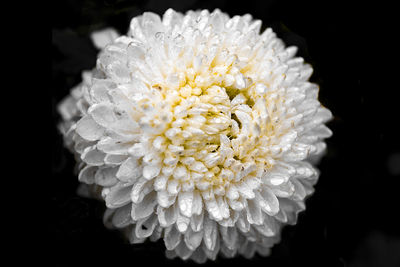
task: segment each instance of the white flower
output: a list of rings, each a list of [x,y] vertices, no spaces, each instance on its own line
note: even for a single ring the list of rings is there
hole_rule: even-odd
[[[83,74],[83,82],[58,106],[64,122],[60,125],[67,145],[76,155],[81,167],[79,180],[100,189],[108,209],[105,215],[105,223],[110,226],[125,229],[132,243],[142,243],[148,238],[153,241],[163,238],[167,249],[167,256],[203,262],[215,258],[219,252],[229,258],[239,254],[250,258],[257,252],[262,255],[268,255],[273,244],[279,241],[282,226],[295,223],[298,212],[304,210],[304,198],[312,193],[319,172],[310,164],[322,154],[326,146],[323,140],[332,134],[324,124],[332,117],[330,112],[318,102],[318,86],[308,81],[313,69],[300,58],[295,56],[296,47],[285,47],[269,27],[260,35],[261,21],[252,19],[250,15],[230,17],[218,10],[210,13],[206,10],[181,14],[169,9],[161,18],[151,12],[132,19],[128,34],[120,37],[111,29],[96,33],[92,36],[97,47],[102,48],[94,70]]]

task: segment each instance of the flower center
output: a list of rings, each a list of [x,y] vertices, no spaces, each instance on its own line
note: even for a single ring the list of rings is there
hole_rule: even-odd
[[[182,182],[194,183],[199,189],[206,189],[213,185],[214,190],[223,192],[225,187],[233,180],[238,182],[247,177],[260,177],[263,171],[272,167],[273,161],[267,156],[268,152],[264,144],[270,140],[266,133],[272,130],[262,126],[262,121],[253,118],[259,115],[259,109],[252,109],[257,99],[252,96],[255,86],[251,78],[244,75],[244,68],[240,69],[237,65],[237,58],[233,56],[226,62],[218,62],[218,56],[210,65],[204,64],[197,67],[195,63],[183,71],[168,76],[164,82],[156,83],[151,86],[162,94],[163,104],[169,107],[169,120],[167,114],[157,114],[161,119],[169,122],[162,134],[154,136],[153,144],[162,153],[163,165],[162,172],[167,175],[171,175]]]

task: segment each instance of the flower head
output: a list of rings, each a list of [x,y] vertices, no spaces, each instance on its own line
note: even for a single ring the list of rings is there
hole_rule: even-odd
[[[84,72],[82,83],[58,106],[64,120],[61,126],[67,144],[76,155],[80,165],[79,180],[98,188],[108,208],[104,218],[108,225],[125,229],[132,243],[163,238],[168,256],[204,262],[208,258],[214,260],[219,251],[228,258],[240,254],[250,258],[256,252],[267,255],[271,246],[279,241],[282,225],[296,223],[297,213],[305,208],[303,199],[312,192],[319,172],[310,164],[322,154],[326,146],[323,140],[331,135],[331,131],[323,124],[331,118],[331,113],[318,102],[318,86],[308,81],[313,69],[296,55],[296,47],[285,47],[269,27],[260,35],[261,22],[248,15],[231,17],[217,10],[211,13],[206,10],[181,14],[169,9],[162,18],[150,12],[132,19],[128,35],[118,37],[112,29],[93,34],[94,43],[101,49],[95,70]]]

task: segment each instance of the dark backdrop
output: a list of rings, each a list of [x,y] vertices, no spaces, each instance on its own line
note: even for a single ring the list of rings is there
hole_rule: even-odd
[[[272,254],[269,258],[256,257],[250,261],[243,258],[221,259],[206,264],[212,266],[229,264],[239,266],[247,264],[254,266],[336,266],[365,267],[374,266],[391,267],[400,266],[400,242],[399,219],[395,216],[399,211],[399,189],[400,159],[398,105],[394,92],[398,89],[392,81],[396,76],[389,76],[391,66],[375,64],[374,59],[393,56],[393,32],[387,35],[381,30],[386,28],[374,22],[386,22],[385,15],[376,10],[367,16],[365,4],[347,1],[231,1],[223,0],[201,1],[191,0],[139,1],[117,0],[112,1],[71,0],[67,1],[52,1],[52,79],[51,96],[52,108],[51,143],[52,161],[51,178],[48,182],[50,208],[47,233],[51,239],[51,248],[42,258],[50,261],[50,266],[135,266],[163,264],[181,266],[195,264],[178,260],[165,260],[163,243],[148,243],[132,246],[117,232],[105,229],[101,219],[105,204],[76,196],[78,181],[73,171],[74,163],[73,157],[63,148],[62,139],[55,126],[59,118],[55,110],[56,103],[68,94],[70,88],[80,82],[80,71],[94,67],[97,53],[88,36],[94,30],[112,26],[122,33],[126,33],[131,18],[145,11],[151,11],[162,14],[169,6],[179,11],[203,8],[211,9],[218,8],[230,15],[250,13],[256,18],[262,20],[264,26],[270,26],[289,45],[299,46],[298,54],[315,67],[311,80],[320,85],[320,101],[333,112],[334,118],[328,125],[333,131],[333,137],[327,140],[328,152],[319,166],[322,174],[312,197],[307,200],[307,209],[299,217],[298,225],[284,228],[282,242],[272,249]],[[384,44],[384,49],[375,45],[380,38]]]

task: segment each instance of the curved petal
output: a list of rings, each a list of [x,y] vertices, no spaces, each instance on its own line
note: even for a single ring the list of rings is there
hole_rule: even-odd
[[[172,204],[169,208],[163,208],[159,206],[157,210],[159,223],[163,227],[168,227],[174,224],[176,221],[178,217],[178,211],[174,204],[173,206]]]
[[[155,207],[157,203],[156,192],[153,191],[145,196],[142,201],[133,205],[132,210],[132,214],[131,212],[132,219],[136,221],[147,217],[154,213],[154,207]]]
[[[206,216],[204,219],[204,234],[203,239],[204,243],[207,248],[208,249],[212,251],[215,248],[216,244],[217,232],[218,232],[216,224],[214,220],[210,219]]]
[[[263,219],[263,213],[261,212],[261,208],[257,201],[253,200],[247,200],[247,209],[246,207],[247,215],[247,220],[248,220],[250,224],[260,225],[262,223]]]
[[[194,196],[193,197],[193,192],[180,192],[178,196],[178,204],[180,209],[180,213],[185,216],[187,217],[191,217],[192,213],[193,200]]]
[[[170,226],[165,229],[164,242],[167,249],[168,250],[172,250],[176,248],[179,244],[181,242],[182,234],[176,229],[175,225],[171,225],[173,226]]]
[[[265,187],[262,187],[261,191],[256,193],[256,199],[258,202],[262,210],[269,215],[273,216],[277,214],[279,211],[279,202],[276,196],[275,195],[268,187],[264,186]]]
[[[108,44],[113,42],[119,35],[115,29],[111,28],[107,28],[99,31],[96,31],[91,34],[91,38],[96,48],[101,49],[102,49]]]
[[[99,168],[96,173],[95,176],[95,183],[101,186],[108,187],[110,187],[116,184],[118,181],[116,177],[116,173],[118,169],[119,168],[111,167],[105,168]]]
[[[112,224],[117,228],[121,228],[125,227],[131,223],[132,221],[131,214],[132,204],[128,204],[120,208],[116,209],[114,216],[112,218]]]
[[[93,166],[87,166],[81,170],[79,174],[78,178],[80,182],[83,182],[87,184],[93,184],[95,179],[95,174],[98,168]]]
[[[131,194],[132,185],[127,186],[119,183],[112,187],[111,187],[109,192],[108,193],[105,198],[106,204],[108,208],[118,208],[123,206],[129,203],[131,200],[130,194]]]
[[[157,218],[157,217],[154,213],[146,218],[140,219],[137,223],[135,229],[135,233],[137,237],[142,238],[146,238],[152,235],[154,230],[158,223]]]
[[[184,238],[184,240],[188,248],[193,251],[194,250],[196,250],[200,245],[202,241],[203,237],[203,232],[201,231],[196,232],[191,229],[190,229],[185,233]]]
[[[83,117],[77,122],[76,129],[76,133],[78,134],[83,138],[89,141],[93,141],[98,140],[104,135],[105,129],[94,121],[90,115],[87,115]]]

